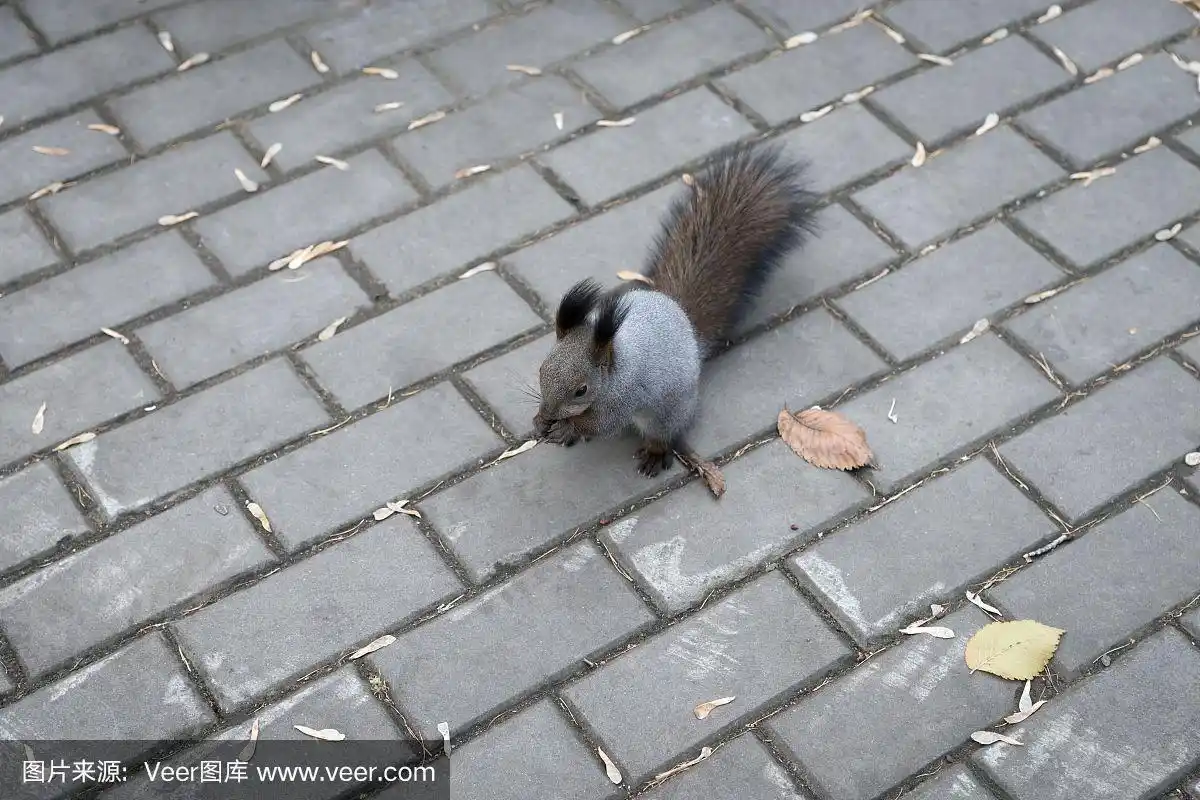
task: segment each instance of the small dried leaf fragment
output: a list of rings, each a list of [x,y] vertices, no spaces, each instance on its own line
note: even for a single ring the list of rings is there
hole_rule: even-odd
[[[1200,76],[1200,62],[1194,61],[1188,61],[1180,57],[1172,52],[1170,55],[1174,63],[1181,69],[1194,75]]]
[[[51,146],[33,146],[32,150],[40,154],[50,156],[65,156],[70,154],[70,150],[66,148]]]
[[[965,594],[967,600],[978,607],[982,610],[1002,617],[1000,610],[983,601],[978,594],[967,591]]]
[[[889,410],[886,415],[889,420],[895,424],[898,424],[898,417],[895,413],[895,409],[896,401],[893,397]]]
[[[413,130],[444,119],[446,115],[446,111],[438,111],[412,121],[407,125],[407,130]]]
[[[1065,70],[1072,76],[1077,76],[1079,71],[1077,66],[1062,50],[1057,47],[1052,47],[1053,53]]]
[[[599,127],[627,127],[633,124],[637,118],[634,117],[629,117],[617,120],[611,120],[605,119],[599,120],[595,123]]]
[[[900,632],[909,635],[926,634],[936,638],[949,639],[956,638],[953,630],[940,626],[926,626],[918,624],[914,624],[900,630]]]
[[[375,521],[382,521],[397,513],[403,514],[417,518],[421,518],[420,512],[414,509],[408,508],[409,499],[403,499],[399,501],[385,503],[385,507],[376,510],[372,516]]]
[[[439,722],[436,726],[437,731],[440,733],[443,739],[444,747],[444,751],[447,756],[450,754],[451,746],[449,727],[447,722]]]
[[[622,782],[623,778],[619,770],[607,754],[601,749],[597,747],[597,752],[605,767],[606,775],[611,782],[618,785]]]
[[[330,728],[324,729],[315,729],[305,726],[296,724],[292,726],[298,731],[315,739],[326,741],[341,741],[345,739],[345,735],[335,729]]]
[[[1030,694],[1031,690],[1031,682],[1026,680],[1026,684],[1019,701],[1018,711],[1005,717],[1005,722],[1009,724],[1017,724],[1023,721],[1033,714],[1043,705],[1048,701],[1040,700],[1035,703],[1031,700]]]
[[[845,94],[842,98],[842,103],[851,103],[859,101],[873,92],[874,92],[876,87],[873,85],[869,85],[857,91]]]
[[[491,164],[482,164],[460,169],[453,174],[456,179],[464,179],[491,170]]]
[[[268,112],[275,113],[281,111],[291,106],[302,99],[304,95],[301,93],[297,93],[285,98],[271,103],[268,107]]]
[[[833,105],[831,104],[818,109],[803,113],[800,117],[801,122],[805,123],[814,121],[823,117],[833,110]]]
[[[481,273],[495,270],[498,265],[494,262],[485,262],[467,270],[459,276],[460,280],[469,278]]]
[[[249,193],[256,192],[259,188],[259,184],[251,179],[239,168],[234,168],[235,177],[236,177],[243,190]]]
[[[269,146],[265,152],[263,158],[260,163],[260,167],[264,169],[269,165],[276,155],[281,151],[283,147],[281,143],[276,142]]]
[[[706,461],[691,453],[675,451],[676,457],[689,469],[696,473],[705,483],[711,494],[718,500],[722,497],[726,488],[726,483],[723,475],[719,468],[712,462]]]
[[[1060,638],[1065,631],[1031,620],[1021,620],[1008,622],[994,622],[986,625],[974,634],[966,644],[965,661],[971,671],[981,670],[1011,680],[1029,680],[1042,671],[1049,662],[1058,646]]]
[[[182,72],[204,63],[208,61],[210,57],[208,53],[201,52],[195,54],[179,64],[176,68],[177,72]]]
[[[1141,53],[1134,53],[1117,64],[1116,69],[1118,72],[1140,63],[1144,60],[1144,55]]]
[[[158,32],[157,37],[161,45],[168,53],[175,53],[175,48],[171,34],[168,31],[164,30]]]
[[[327,341],[333,337],[341,326],[348,318],[344,316],[335,320],[319,332],[318,337],[318,341]]]
[[[373,109],[374,113],[384,113],[390,111],[396,110],[404,106],[404,102],[395,101],[391,102],[387,102],[376,105]]]
[[[1047,290],[1027,297],[1022,301],[1026,304],[1034,304],[1050,298],[1054,296],[1065,289],[1067,287],[1059,287],[1059,288]]]
[[[84,432],[66,440],[53,448],[55,452],[61,451],[73,446],[94,440],[97,435],[93,432]]]
[[[628,30],[613,37],[611,41],[615,45],[620,45],[633,38],[648,29],[649,26],[642,26],[634,29]]]
[[[640,273],[632,271],[623,270],[616,273],[619,279],[625,281],[635,281],[644,283],[650,286],[654,285],[653,280],[646,276]]]
[[[1104,79],[1113,75],[1116,72],[1112,68],[1104,67],[1084,79],[1084,84],[1089,85]]]
[[[350,655],[348,660],[356,660],[364,656],[377,651],[392,644],[397,640],[395,636],[388,634],[384,634],[355,651]]]
[[[259,719],[256,717],[253,722],[248,737],[247,743],[238,754],[237,760],[244,762],[248,762],[254,753],[259,735]]]
[[[272,532],[272,529],[269,520],[261,506],[257,503],[252,501],[247,503],[246,507],[250,514],[258,521],[265,531]]]
[[[112,125],[101,123],[89,124],[86,129],[115,136],[120,134],[121,130],[117,127]]]
[[[706,746],[701,749],[699,755],[695,758],[681,763],[661,773],[655,775],[654,782],[660,782],[668,778],[697,764],[711,756],[713,751],[711,747]]]
[[[952,66],[954,62],[950,59],[940,55],[923,53],[919,53],[917,58],[942,66]]]
[[[324,61],[318,51],[314,50],[310,52],[310,60],[314,68],[319,73],[323,74],[328,73],[330,68]]]
[[[553,117],[556,128],[560,131],[564,129],[564,116],[562,112],[554,112]]]
[[[1026,680],[1020,697],[1018,703],[1018,711],[1025,711],[1032,707],[1031,691],[1032,687],[1032,680]]]
[[[43,431],[45,420],[45,414],[47,407],[47,402],[42,402],[33,419],[31,426],[31,431],[33,435],[40,435]]]
[[[976,130],[974,135],[979,136],[995,128],[999,123],[999,115],[995,113],[989,113],[980,127]]]
[[[1007,28],[1000,28],[989,35],[982,40],[982,44],[989,45],[1008,37],[1009,32]]]
[[[498,461],[517,456],[531,449],[537,445],[539,440],[535,439],[531,439],[514,448],[511,448],[503,452],[497,459]]]
[[[1049,7],[1046,12],[1037,18],[1037,23],[1040,24],[1047,22],[1056,18],[1062,14],[1062,9],[1060,5],[1054,4]]]
[[[793,35],[784,42],[785,49],[793,49],[797,47],[813,43],[818,40],[819,36],[814,32],[809,31]]]
[[[729,704],[735,700],[737,696],[730,696],[709,701],[696,706],[693,712],[697,719],[701,720],[706,719],[713,710],[718,707]]]
[[[781,437],[795,453],[813,465],[821,468],[847,470],[862,467],[871,463],[874,457],[867,443],[866,435],[862,428],[836,412],[818,409],[810,409],[797,413],[790,412],[786,407],[778,415],[777,426]]]
[[[105,327],[100,328],[101,332],[119,341],[123,344],[129,345],[130,341],[127,337],[115,330]]]
[[[37,190],[30,195],[28,199],[31,201],[35,201],[45,196],[57,194],[61,189],[65,188],[68,184],[61,181],[56,181],[48,185]]]
[[[331,157],[322,155],[318,155],[314,157],[317,162],[330,166],[342,171],[346,171],[349,170],[350,166],[346,161]]]
[[[169,227],[195,218],[199,216],[198,212],[193,211],[189,211],[182,214],[174,215],[167,215],[160,217],[157,221],[160,226]]]
[[[509,71],[525,74],[531,76],[539,76],[542,74],[542,70],[538,67],[516,64],[508,64],[505,68]]]
[[[1200,452],[1189,452],[1184,457],[1184,463],[1188,466],[1193,467],[1200,466]]]
[[[1133,154],[1141,154],[1153,149],[1161,145],[1161,140],[1155,136],[1151,136],[1146,142],[1132,149]]]
[[[910,162],[913,167],[920,167],[927,161],[927,153],[923,143],[918,141],[915,152]]]
[[[978,731],[971,734],[971,739],[980,744],[987,745],[1003,742],[1012,745],[1022,746],[1023,743],[1011,737],[998,733],[990,731]]]
[[[872,21],[891,39],[898,44],[906,44],[906,39],[902,34],[876,19]]]
[[[965,344],[973,340],[988,330],[990,326],[989,320],[985,318],[977,321],[971,329],[959,340],[959,344]]]
[[[1182,223],[1177,223],[1169,228],[1157,231],[1154,235],[1154,237],[1157,241],[1162,242],[1168,241],[1178,235],[1182,228]]]
[[[833,34],[841,32],[857,26],[869,18],[873,17],[873,10],[869,9],[865,9],[859,11],[846,21],[830,28],[827,33]]]
[[[398,79],[399,75],[397,71],[393,69],[384,67],[367,67],[362,70],[363,74],[377,76],[385,79],[392,80]]]

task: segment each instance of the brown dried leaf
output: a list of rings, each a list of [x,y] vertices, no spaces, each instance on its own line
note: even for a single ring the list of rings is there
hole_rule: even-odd
[[[697,719],[703,720],[707,718],[712,711],[716,708],[733,702],[737,696],[730,696],[709,701],[696,706],[693,712]]]
[[[1049,7],[1046,12],[1037,18],[1036,23],[1041,24],[1047,22],[1056,18],[1062,14],[1062,9],[1060,5],[1054,4]]]
[[[1000,742],[1004,742],[1008,744],[1021,746],[1023,743],[1011,737],[998,733],[990,731],[978,731],[971,734],[971,739],[982,745],[988,745]]]
[[[348,318],[344,316],[335,320],[319,332],[318,337],[318,341],[327,341],[333,337],[339,328]]]
[[[503,452],[496,460],[499,461],[519,455],[531,449],[537,445],[539,440],[535,439],[531,439],[514,448],[511,448]]]
[[[40,435],[43,431],[45,420],[45,414],[47,407],[47,403],[43,402],[38,409],[32,422],[31,427],[31,431],[33,435]]]
[[[235,177],[236,177],[243,190],[249,193],[256,192],[259,188],[259,184],[251,179],[239,168],[234,168]]]
[[[703,460],[693,454],[676,451],[675,455],[684,465],[702,478],[705,482],[711,494],[718,500],[722,497],[726,488],[725,480],[721,471],[713,462]]]
[[[980,127],[976,130],[974,135],[979,136],[995,128],[999,123],[999,115],[995,113],[989,113]]]
[[[631,125],[635,122],[636,117],[629,117],[617,120],[611,120],[605,119],[599,120],[595,123],[599,127],[627,127]]]
[[[385,634],[372,641],[355,651],[350,655],[348,660],[356,660],[364,656],[377,651],[392,644],[397,640],[395,636],[389,634]]]
[[[326,741],[340,741],[345,739],[345,735],[334,729],[315,729],[301,725],[294,725],[293,727],[300,732],[313,738]]]
[[[248,762],[255,752],[257,742],[259,735],[259,719],[256,717],[253,721],[247,743],[238,754],[237,760],[244,762]]]
[[[374,113],[384,113],[390,111],[396,110],[404,106],[404,102],[395,101],[378,104],[373,109]]]
[[[210,57],[208,53],[201,52],[195,54],[177,66],[177,72],[182,72],[194,67],[202,64],[208,61]]]
[[[644,283],[650,286],[654,286],[654,282],[648,277],[640,273],[632,271],[623,270],[616,273],[618,278],[624,281],[636,281]]]
[[[109,124],[97,123],[99,124],[88,124],[87,129],[115,136],[120,134],[121,130],[117,127]]]
[[[321,56],[315,49],[310,54],[310,60],[313,66],[319,73],[323,74],[328,73],[330,69]]]
[[[410,122],[406,129],[410,131],[444,119],[446,115],[446,111],[437,111],[425,116]]]
[[[314,158],[318,162],[335,168],[342,171],[346,171],[349,170],[350,166],[346,161],[331,157],[322,155],[318,155]]]
[[[175,53],[175,48],[171,34],[167,31],[163,30],[158,32],[157,37],[161,45],[168,53]]]
[[[491,164],[482,164],[460,169],[454,173],[454,178],[459,179],[464,179],[491,170]]]
[[[1078,75],[1078,67],[1062,50],[1057,47],[1052,47],[1052,51],[1063,67],[1072,77]]]
[[[396,80],[399,76],[397,71],[393,69],[384,67],[367,67],[362,70],[363,74],[378,76],[390,80]]]
[[[793,49],[800,46],[810,44],[818,40],[819,36],[815,33],[810,31],[797,34],[787,39],[784,43],[785,49]]]
[[[250,514],[258,521],[266,532],[273,532],[268,518],[261,506],[257,503],[252,501],[247,503],[246,507]]]
[[[65,148],[52,146],[33,146],[32,150],[40,154],[50,156],[65,156],[70,154],[70,150]]]
[[[833,109],[833,105],[831,104],[818,109],[803,113],[800,117],[801,122],[806,123],[817,120],[831,112]]]
[[[199,216],[198,212],[193,211],[189,211],[182,214],[174,215],[167,215],[160,217],[157,221],[160,226],[169,227],[195,218]]]
[[[481,273],[495,270],[498,265],[494,262],[485,262],[466,271],[459,276],[460,280],[469,278]]]
[[[1009,32],[1007,28],[1000,28],[989,35],[982,40],[982,45],[989,45],[1004,39],[1008,36]]]
[[[1182,223],[1177,223],[1169,228],[1157,231],[1154,235],[1155,240],[1162,242],[1168,241],[1178,235],[1178,234],[1182,229]]]
[[[915,152],[910,162],[913,167],[920,167],[927,161],[927,152],[922,142],[918,141]]]
[[[31,201],[35,201],[45,196],[57,194],[62,189],[71,184],[60,181],[56,181],[48,185],[37,190],[30,195],[28,199]]]
[[[285,98],[271,103],[268,107],[268,112],[275,113],[284,110],[302,99],[304,95],[301,93],[297,93]]]
[[[55,452],[61,451],[73,446],[94,440],[97,435],[93,432],[84,432],[66,440],[53,448]]]
[[[605,752],[601,749],[597,747],[597,751],[605,767],[606,774],[609,780],[614,784],[620,784],[623,779],[621,774],[615,764]]]
[[[1127,57],[1117,64],[1116,69],[1118,72],[1140,63],[1144,60],[1144,55],[1141,53],[1134,53]]]
[[[638,35],[648,29],[649,26],[643,26],[629,30],[619,34],[612,38],[612,44],[616,45],[620,45]]]
[[[561,112],[554,112],[553,117],[556,128],[560,131],[564,129],[564,114]]]
[[[510,64],[505,66],[508,71],[510,71],[521,73],[531,76],[540,76],[543,71],[539,68],[531,66],[516,64]]]
[[[838,413],[815,408],[796,413],[791,412],[785,407],[778,415],[777,426],[781,437],[795,453],[813,465],[821,468],[847,470],[862,467],[871,463],[874,457],[867,443],[865,432],[857,425]]]
[[[276,142],[269,146],[265,152],[263,158],[260,163],[260,167],[264,169],[268,166],[276,155],[281,151],[283,147],[281,143]]]
[[[115,330],[103,327],[100,328],[101,332],[119,341],[123,344],[127,345],[131,342],[127,337]]]
[[[990,328],[990,323],[988,319],[984,318],[977,321],[973,326],[959,341],[959,345],[968,343],[984,333]]]
[[[953,61],[947,57],[935,54],[919,53],[917,57],[928,62],[947,67],[953,65]]]

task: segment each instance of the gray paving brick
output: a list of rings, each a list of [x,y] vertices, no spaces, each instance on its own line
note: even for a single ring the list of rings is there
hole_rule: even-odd
[[[647,22],[654,20],[680,10],[693,10],[706,6],[710,0],[618,0],[618,4],[640,21]]]
[[[1176,67],[1166,54],[1150,55],[1141,63],[1111,77],[1078,89],[1024,114],[1018,119],[1025,128],[1063,153],[1076,165],[1080,167],[1142,142],[1152,133],[1180,121],[1200,109],[1192,76]]]
[[[519,64],[541,68],[601,43],[631,27],[629,23],[606,6],[594,0],[559,0],[555,4],[543,6],[526,15],[511,17],[435,51],[429,58],[433,65],[471,94],[480,94],[498,86],[515,82],[522,78],[521,74],[506,69],[507,64]]]
[[[572,69],[617,107],[624,107],[658,95],[694,76],[723,67],[747,55],[766,50],[776,44],[772,37],[730,6],[717,5],[641,35],[622,45],[586,59]]]
[[[1013,685],[981,672],[971,673],[962,665],[967,639],[988,621],[982,613],[970,607],[938,621],[958,634],[952,641],[914,635],[895,648],[882,653],[765,723],[775,742],[789,757],[799,762],[815,789],[834,800],[851,800],[878,795],[968,739],[970,733],[990,725],[1016,705]],[[897,737],[896,731],[905,728],[919,730],[921,735]],[[846,758],[850,752],[872,753],[871,758]]]
[[[891,40],[876,26],[861,25],[821,38],[816,43],[782,53],[757,64],[740,70],[718,81],[719,85],[732,92],[772,124],[777,124],[840,98],[844,94],[856,90],[920,63],[914,56]]]
[[[1118,381],[1095,390],[1089,397],[1055,417],[1045,420],[1003,446],[1000,452],[1023,476],[1069,516],[1077,518],[1178,458],[1181,449],[1194,439],[1195,379],[1167,358],[1158,358],[1121,377]],[[1125,442],[1119,449],[1096,447],[1097,435],[1110,442]]]
[[[370,305],[370,300],[333,258],[324,258],[304,265],[295,272],[287,271],[200,304],[139,329],[137,334],[165,375],[178,387],[187,386],[269,352],[286,347],[319,331],[338,318],[349,316]]]
[[[930,69],[883,89],[872,96],[873,101],[912,131],[927,145],[944,140],[951,135],[976,130],[989,113],[1004,114],[1014,107],[1026,103],[1068,83],[1071,79],[1068,73],[1021,37],[1011,36],[995,44],[978,49],[955,60],[952,68]]]
[[[4,97],[6,124],[16,125],[172,68],[176,64],[149,31],[139,26],[132,26],[90,39],[43,56],[21,62],[0,72],[0,96]]]
[[[796,788],[789,775],[772,757],[768,750],[750,733],[745,733],[716,750],[710,758],[693,768],[686,770],[644,796],[653,800],[707,800],[713,796],[740,797],[746,800],[806,800],[810,797]]]
[[[946,52],[967,40],[983,36],[1001,27],[1012,24],[1026,17],[1044,12],[1047,6],[1044,0],[1007,0],[1003,3],[995,3],[988,0],[905,0],[887,9],[886,16],[889,21],[936,52]]]
[[[543,684],[561,678],[584,665],[584,659],[609,649],[655,619],[626,581],[618,575],[595,545],[585,540],[554,556],[514,579],[416,629],[373,657],[382,674],[392,683],[395,700],[425,739],[436,739],[438,722],[448,722],[453,733],[494,716],[500,709]],[[448,674],[457,676],[453,685],[445,682]]]
[[[1089,72],[1166,38],[1193,28],[1197,22],[1184,6],[1171,2],[1146,2],[1142,0],[1099,0],[1032,29],[1032,34],[1042,41],[1061,50],[1082,70]]]
[[[780,269],[769,278],[759,297],[736,330],[746,331],[855,277],[876,273],[888,262],[897,258],[897,254],[865,225],[839,205],[824,207],[818,214],[819,235],[785,260]]]
[[[615,285],[617,272],[623,269],[640,271],[663,214],[673,198],[683,191],[682,184],[672,184],[605,212],[584,222],[570,226],[551,237],[519,250],[504,259],[518,277],[536,292],[549,309],[554,310],[565,292],[577,281],[590,276],[604,285]]]
[[[30,672],[39,673],[155,616],[222,581],[267,563],[273,558],[242,515],[230,511],[237,503],[224,488],[216,487],[164,513],[107,538],[9,586],[0,593],[0,621],[9,640]],[[228,511],[223,517],[215,508],[218,504]]]
[[[87,349],[39,370],[0,385],[0,463],[5,463],[55,445],[73,435],[141,405],[153,402],[159,397],[157,390],[119,343],[109,342]],[[42,402],[47,403],[42,434],[32,434],[31,424]]]
[[[649,590],[654,601],[670,615],[702,602],[712,590],[744,577],[813,537],[819,528],[845,515],[844,511],[869,497],[869,493],[849,476],[833,471],[802,470],[792,450],[778,440],[722,468],[729,488],[719,504],[712,506],[703,483],[695,482],[602,529],[601,538],[615,550]],[[686,532],[700,534],[689,538]]]
[[[543,149],[547,143],[565,136],[594,122],[600,115],[580,92],[560,77],[546,75],[536,80],[518,84],[453,114],[437,124],[405,133],[394,140],[393,147],[434,186],[451,182],[458,170],[499,161]],[[557,129],[555,113],[563,114],[563,130]]]
[[[599,129],[550,152],[540,159],[566,181],[586,203],[595,204],[660,176],[721,146],[753,133],[753,126],[707,89],[701,88],[679,95],[638,115],[635,124],[628,127]]]
[[[21,365],[71,343],[96,334],[102,326],[117,328],[122,323],[211,286],[216,280],[178,233],[167,233],[142,242],[0,298],[0,352],[10,367]]]
[[[701,454],[712,454],[730,447],[767,428],[774,429],[778,413],[786,403],[793,409],[802,409],[841,389],[886,368],[882,360],[858,341],[824,309],[801,316],[715,359],[702,380],[702,405],[690,442]],[[804,352],[802,368],[797,367],[796,352]]]
[[[351,250],[395,294],[400,294],[452,270],[461,269],[466,263],[575,214],[574,209],[529,167],[523,165],[493,176],[484,176],[472,186],[357,237],[351,245]],[[455,236],[447,237],[446,230],[456,230]]]
[[[250,39],[292,26],[326,13],[332,5],[325,0],[287,0],[283,2],[257,2],[247,3],[242,0],[205,0],[154,13],[150,16],[160,28],[170,31],[175,41],[190,52],[218,52]]]
[[[543,700],[454,751],[454,767],[450,773],[451,793],[456,797],[498,800],[521,800],[542,794],[550,786],[563,797],[601,797],[612,791],[613,787],[605,775],[604,766],[572,729],[550,700]],[[406,796],[398,791],[390,800],[402,800]],[[538,747],[531,747],[530,742],[538,742]]]
[[[66,451],[67,456],[88,484],[99,507],[108,517],[131,511],[213,473],[279,445],[310,428],[317,427],[329,419],[320,404],[283,360],[275,360]]]
[[[905,795],[908,800],[994,800],[994,796],[961,764],[956,764],[941,771],[937,776],[922,784],[915,790]]]
[[[222,708],[229,709],[292,677],[297,677],[314,664],[392,627],[421,609],[458,590],[458,582],[407,517],[396,524],[377,525],[273,575],[250,588],[235,593],[175,624],[184,648],[194,656]]]
[[[837,303],[849,316],[900,360],[907,359],[953,335],[962,335],[976,322],[1066,277],[1031,247],[998,222],[943,247],[875,283],[840,298]]]
[[[416,193],[403,179],[402,175],[375,150],[347,160],[350,169],[344,171],[333,167],[325,167],[272,191],[261,191],[253,197],[196,221],[193,228],[233,275],[242,275],[298,248],[337,237],[354,226],[398,208],[416,199]]]
[[[57,260],[57,256],[39,229],[23,209],[17,208],[0,215],[0,283],[16,279],[52,264]]]
[[[853,103],[778,138],[787,154],[795,159],[808,162],[807,174],[813,190],[820,193],[830,192],[879,170],[907,161],[912,155],[912,148],[861,105]]]
[[[369,63],[384,56],[414,47],[433,39],[480,22],[495,13],[485,0],[463,0],[450,4],[437,0],[416,0],[412,2],[387,4],[347,18],[314,26],[306,31],[306,37],[336,71],[344,72]]]
[[[309,164],[316,155],[331,155],[342,149],[405,129],[410,122],[452,102],[453,98],[427,70],[414,60],[405,60],[393,66],[399,76],[392,81],[373,76],[363,76],[311,97],[280,112],[267,115],[247,124],[246,128],[264,150],[277,142],[285,145],[273,161],[283,169],[290,170]],[[404,102],[403,108],[385,113],[374,113],[373,109],[381,103]],[[448,119],[428,130],[443,132],[449,123]]]
[[[503,425],[511,432],[520,435],[532,432],[532,418],[537,409],[537,400],[530,396],[529,392],[537,390],[539,366],[552,347],[554,339],[552,335],[548,335],[463,373],[463,377],[496,413]]]
[[[1194,647],[1178,632],[1168,629],[1139,645],[1111,669],[1071,687],[1031,718],[1006,732],[1027,744],[1023,747],[986,747],[971,756],[1015,800],[1062,800],[1080,797],[1108,800],[1157,796],[1179,781],[1200,754],[1200,730],[1194,723],[1200,712],[1200,699],[1193,690],[1200,678],[1200,660]]]
[[[1193,566],[1200,560],[1200,510],[1168,488],[1141,503],[1095,527],[1069,546],[1048,554],[1032,566],[992,588],[990,596],[1018,618],[1036,619],[1066,630],[1055,657],[1060,674],[1069,679],[1087,668],[1108,649],[1121,645],[1168,610],[1200,593],[1200,581]]]
[[[6,61],[21,56],[37,52],[38,47],[31,34],[24,26],[10,7],[0,8],[0,61]]]
[[[132,756],[139,740],[163,739],[183,735],[214,719],[214,715],[192,686],[174,652],[156,632],[137,640],[123,649],[36,691],[0,711],[0,732],[6,739],[33,740],[125,740],[124,746],[118,741],[113,741],[110,759]]]
[[[796,3],[789,0],[745,0],[745,5],[781,32],[787,34],[807,31],[826,26],[849,17],[870,3],[865,0],[825,0],[819,3]]]
[[[726,729],[805,682],[814,679],[850,652],[778,573],[771,573],[731,594],[568,687],[563,694],[581,712],[588,725],[612,748],[606,752],[626,768],[626,775],[632,782],[673,761],[693,758],[699,742]],[[736,694],[735,703],[714,713],[700,725],[691,711],[701,701]]]
[[[127,157],[127,152],[115,137],[87,129],[86,125],[101,123],[100,117],[88,110],[28,131],[0,142],[0,161],[6,165],[0,180],[0,202],[6,202],[27,196],[35,191],[56,181],[67,181],[81,174]],[[34,146],[60,147],[71,151],[65,156],[47,156],[31,151]]]
[[[937,479],[796,555],[789,564],[859,642],[864,645],[874,638],[891,634],[910,620],[927,614],[930,603],[944,603],[960,598],[966,587],[989,576],[1000,564],[1028,550],[1041,539],[1054,533],[1057,527],[984,459],[976,458],[955,471]],[[880,566],[904,564],[903,572]],[[881,581],[880,569],[888,571]]]
[[[41,200],[39,204],[70,245],[77,250],[87,250],[155,223],[163,215],[180,214],[233,194],[244,194],[232,170],[239,167],[252,180],[265,182],[268,178],[230,132],[222,132],[211,137],[170,150]],[[121,198],[121,202],[113,203],[115,197]]]
[[[545,547],[557,538],[639,494],[652,492],[670,477],[679,475],[677,466],[659,481],[649,481],[637,473],[632,457],[637,442],[631,438],[599,440],[567,448],[542,444],[525,454],[485,470],[421,503],[428,520],[443,536],[474,582],[484,582],[502,565],[514,565],[529,559],[532,552]],[[587,476],[585,481],[561,481],[558,476],[579,473]],[[527,513],[532,504],[537,504],[537,515]]]
[[[53,548],[58,542],[90,531],[87,521],[73,503],[70,496],[47,462],[33,465],[0,481],[0,507],[5,508],[5,517],[0,529],[0,571],[6,570],[37,554]]]
[[[446,473],[470,466],[477,456],[504,444],[449,384],[440,384],[370,417],[345,426],[308,445],[261,466],[243,476],[244,485],[265,510],[282,542],[291,549],[371,514],[375,510]],[[427,438],[431,430],[439,431],[435,439]],[[404,459],[395,455],[406,452]]]
[[[108,103],[124,128],[144,147],[154,147],[201,128],[212,127],[246,112],[263,110],[271,102],[309,88],[321,82],[319,74],[283,40],[273,40],[248,50],[154,83]]]
[[[918,169],[908,168],[854,195],[854,200],[886,226],[911,248],[915,249],[970,223],[1060,177],[1062,172],[1055,163],[1005,125],[978,138],[971,139],[941,154]],[[989,175],[989,180],[981,183],[980,175]]]
[[[86,33],[93,29],[106,27],[168,4],[175,0],[92,0],[82,6],[70,0],[35,0],[26,4],[26,12],[34,24],[52,44]]]
[[[881,467],[869,475],[871,482],[884,493],[923,473],[948,454],[1008,428],[1016,419],[1053,400],[1059,395],[1039,370],[1003,344],[994,334],[986,334],[967,345],[956,347],[930,362],[894,378],[837,409],[869,431],[869,441]],[[885,424],[893,397],[898,424]]]
[[[1116,173],[1088,187],[1078,184],[1023,208],[1016,216],[1018,222],[1048,242],[1066,257],[1081,267],[1091,266],[1141,238],[1146,237],[1200,206],[1200,172],[1179,156],[1162,147],[1121,163]]]
[[[1200,268],[1167,244],[1156,246],[1050,299],[1009,323],[1008,327],[1036,351],[1042,353],[1061,374],[1074,383],[1080,383],[1128,359],[1173,332],[1200,321],[1195,301],[1200,295]]]
[[[450,285],[357,326],[303,352],[303,356],[322,382],[347,408],[355,408],[440,371],[543,323],[495,274],[485,273]]]

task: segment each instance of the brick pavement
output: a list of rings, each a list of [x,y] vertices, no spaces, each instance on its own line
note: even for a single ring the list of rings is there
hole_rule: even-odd
[[[438,740],[437,723],[450,723],[455,797],[861,800],[904,797],[1009,800],[1200,797],[1200,473],[1182,462],[1200,443],[1200,147],[1197,17],[1172,0],[1074,0],[1048,12],[1044,0],[881,0],[863,20],[859,0],[8,0],[0,5],[0,727],[3,737],[243,738],[256,717],[266,737],[289,737],[292,723],[339,728],[350,738]],[[695,444],[723,464],[730,490],[717,506],[679,469],[651,482],[634,474],[627,441],[496,457],[526,438],[533,409],[522,393],[547,346],[551,309],[573,280],[636,268],[680,178],[723,144],[771,138],[812,161],[824,234],[779,273],[730,348],[712,363]],[[987,618],[963,597],[970,589],[1005,613],[1066,628],[1062,648],[1034,693],[1050,702],[1014,732],[1026,745],[979,747],[968,736],[1014,710],[1019,686],[965,670],[961,648]],[[782,404],[836,406],[865,426],[882,465],[864,476],[818,472],[771,439]],[[953,641],[898,634],[933,602],[946,605]],[[269,270],[270,262],[323,239],[350,244],[295,270]],[[422,515],[373,519],[373,510],[403,497]],[[350,665],[349,653],[386,632],[398,642]],[[663,782],[654,777],[706,747],[713,757]],[[701,723],[690,708],[724,694],[738,697]],[[606,779],[597,746],[621,769],[619,786]],[[963,345],[963,334],[984,317],[992,330]],[[54,446],[86,431],[96,438],[60,451]],[[919,141],[931,155],[922,167],[908,163]],[[198,214],[168,230],[160,216]]]

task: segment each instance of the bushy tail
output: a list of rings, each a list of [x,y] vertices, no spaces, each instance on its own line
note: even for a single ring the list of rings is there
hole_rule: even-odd
[[[686,195],[674,201],[654,242],[645,272],[657,288],[672,297],[683,307],[706,346],[721,340],[731,331],[772,272],[788,254],[816,231],[812,206],[817,197],[803,186],[803,164],[786,159],[778,146],[738,146],[719,153],[703,173],[694,177]]]

